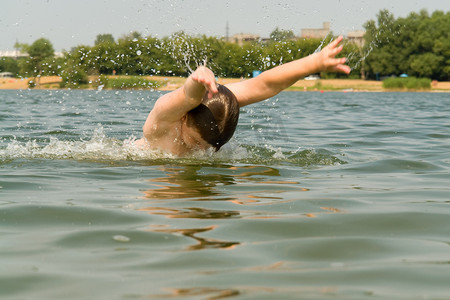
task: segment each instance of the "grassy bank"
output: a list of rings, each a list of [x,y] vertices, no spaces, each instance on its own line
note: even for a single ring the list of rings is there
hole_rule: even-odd
[[[91,84],[95,87],[97,84],[97,88],[101,86],[102,88],[111,89],[117,89],[121,90],[126,89],[156,89],[162,86],[162,81],[146,79],[146,77],[136,76],[126,76],[114,77],[100,76],[97,81],[95,81]]]
[[[430,90],[431,88],[431,80],[427,78],[422,78],[409,77],[405,78],[388,78],[383,81],[383,85],[382,85],[384,89],[395,90]]]

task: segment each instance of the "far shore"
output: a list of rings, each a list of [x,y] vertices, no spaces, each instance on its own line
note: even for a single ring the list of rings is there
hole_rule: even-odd
[[[320,79],[318,80],[299,80],[291,87],[286,90],[291,91],[328,91],[359,92],[380,92],[393,91],[382,88],[382,81],[376,81],[356,79]],[[145,76],[145,78],[159,82],[162,86],[156,90],[168,91],[174,90],[182,86],[186,78],[178,77],[152,76]],[[0,78],[0,89],[11,90],[23,90],[28,89],[28,78]],[[39,89],[43,90],[50,89],[60,89],[61,77],[55,76],[46,76],[40,78],[40,84],[32,89]],[[417,90],[427,92],[450,92],[450,81],[440,82],[433,81],[432,86],[430,90]],[[226,84],[246,79],[232,78],[219,78],[217,83]],[[410,90],[394,90],[397,91],[412,91]],[[95,77],[90,79],[94,81]],[[94,89],[94,87],[90,87],[89,89]]]

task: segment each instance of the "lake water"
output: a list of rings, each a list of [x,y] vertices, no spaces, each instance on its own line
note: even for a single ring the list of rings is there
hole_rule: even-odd
[[[175,158],[160,153],[144,152],[133,146],[133,140],[140,137],[143,123],[160,92],[143,91],[0,91],[0,299],[395,299],[450,299],[450,93],[397,93],[285,92],[267,101],[243,108],[237,131],[232,141],[216,154],[207,153],[188,158]]]

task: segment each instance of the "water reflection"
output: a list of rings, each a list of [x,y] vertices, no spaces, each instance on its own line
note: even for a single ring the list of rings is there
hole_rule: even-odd
[[[214,210],[197,207],[182,209],[169,208],[161,207],[146,207],[139,210],[146,211],[151,214],[158,215],[162,215],[168,218],[184,218],[207,219],[216,219],[239,218],[241,214],[237,211],[226,211]]]
[[[219,209],[206,208],[200,203],[206,201],[228,201],[239,205],[280,203],[294,200],[282,195],[288,191],[305,191],[298,182],[280,180],[281,174],[279,169],[266,166],[247,166],[181,164],[177,165],[161,165],[156,167],[165,175],[158,177],[147,179],[152,188],[143,191],[143,199],[147,201],[145,206],[138,209],[155,216],[163,216],[165,220],[170,219],[191,219],[190,228],[186,228],[186,222],[180,223],[174,220],[169,222],[165,221],[158,224],[152,224],[150,231],[161,232],[185,236],[195,240],[196,244],[189,246],[184,250],[196,250],[216,248],[221,249],[229,249],[239,245],[240,241],[226,241],[202,237],[198,235],[215,230],[219,225],[213,221],[209,221],[207,226],[201,226],[193,220],[229,220],[247,217],[267,217],[267,212]],[[184,200],[182,201],[169,201],[171,200]],[[272,211],[272,215],[277,213]]]
[[[276,180],[281,177],[280,170],[272,167],[264,166],[230,166],[226,165],[214,166],[188,165],[179,165],[175,166],[159,166],[160,170],[164,172],[165,176],[148,179],[153,188],[143,191],[145,199],[161,200],[170,199],[189,199],[214,201],[221,200],[226,200],[241,204],[252,202],[264,201],[268,199],[277,200],[283,199],[283,196],[273,196],[273,194],[281,194],[287,191],[287,187],[296,189],[298,191],[307,191],[308,189],[299,187],[299,182],[295,181]],[[228,192],[226,186],[239,184],[248,186],[249,182],[252,186],[244,192],[236,193],[236,191]],[[270,197],[266,194],[272,194]]]
[[[155,298],[160,299],[169,298],[204,297],[208,297],[205,299],[221,299],[231,297],[239,296],[240,294],[239,290],[235,289],[222,289],[206,287],[197,287],[193,288],[175,289],[171,289],[167,294],[148,295],[149,298]]]
[[[218,190],[214,188],[218,185],[227,185],[234,184],[234,180],[233,176],[222,174],[201,174],[202,166],[182,165],[178,166],[161,166],[160,168],[166,175],[166,176],[149,179],[150,184],[156,188],[144,191],[144,197],[148,199],[171,199],[188,198],[211,197],[219,197],[222,193]]]
[[[159,232],[180,234],[185,236],[196,240],[197,244],[189,246],[186,250],[198,250],[215,248],[219,248],[223,249],[232,248],[235,246],[241,244],[238,242],[232,242],[216,240],[216,239],[198,237],[196,234],[206,232],[213,230],[217,226],[212,226],[203,228],[183,229],[156,229],[152,231]]]

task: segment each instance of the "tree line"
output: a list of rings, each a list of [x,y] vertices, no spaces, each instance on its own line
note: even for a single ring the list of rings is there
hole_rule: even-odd
[[[18,45],[31,56],[18,59],[16,68],[12,71],[23,77],[34,77],[40,75],[50,75],[69,76],[70,74],[97,75],[105,74],[130,75],[186,76],[199,65],[206,64],[218,77],[250,77],[255,70],[263,71],[283,63],[304,57],[312,53],[322,45],[327,43],[332,39],[331,35],[324,40],[318,39],[291,39],[289,32],[277,29],[272,33],[270,42],[262,43],[257,41],[245,43],[241,46],[221,38],[205,36],[192,36],[179,32],[165,38],[143,37],[136,32],[115,41],[111,34],[98,35],[94,46],[80,45],[65,53],[63,58],[53,58],[53,47],[50,41],[42,38],[29,45]],[[360,53],[355,45],[350,45],[345,48],[346,54]],[[358,56],[353,56],[356,61]]]
[[[192,36],[179,31],[168,37],[158,38],[150,36],[144,37],[137,31],[117,40],[110,34],[101,34],[97,36],[94,46],[80,45],[64,53],[63,57],[55,58],[53,46],[50,41],[42,38],[29,45],[23,44],[15,45],[30,56],[16,60],[0,58],[0,72],[9,71],[23,77],[37,77],[45,75],[57,75],[68,81],[85,81],[88,75],[143,75],[186,76],[199,65],[206,64],[218,77],[251,77],[254,70],[263,71],[281,64],[310,55],[325,45],[333,38],[331,33],[326,39],[295,39],[293,32],[276,28],[271,34],[268,42],[253,42],[245,43],[241,46],[221,38],[206,36]],[[377,14],[377,19],[366,22],[365,46],[361,49],[354,44],[346,42],[342,55],[349,59],[348,63],[352,68],[351,76],[355,77],[378,78],[382,76],[399,75],[403,73],[414,76],[443,80],[450,80],[450,14],[439,11],[429,14],[424,10],[418,13],[411,13],[408,17],[396,19],[388,10],[382,10]],[[328,78],[343,75],[322,73],[322,77]]]
[[[435,11],[430,15],[425,9],[417,13],[413,12],[404,18],[396,18],[387,10],[381,10],[377,16],[377,20],[369,20],[364,26],[366,30],[364,52],[368,54],[364,62],[364,70],[369,78],[374,78],[381,76],[406,74],[410,76],[423,77],[439,80],[450,80],[450,12]]]

